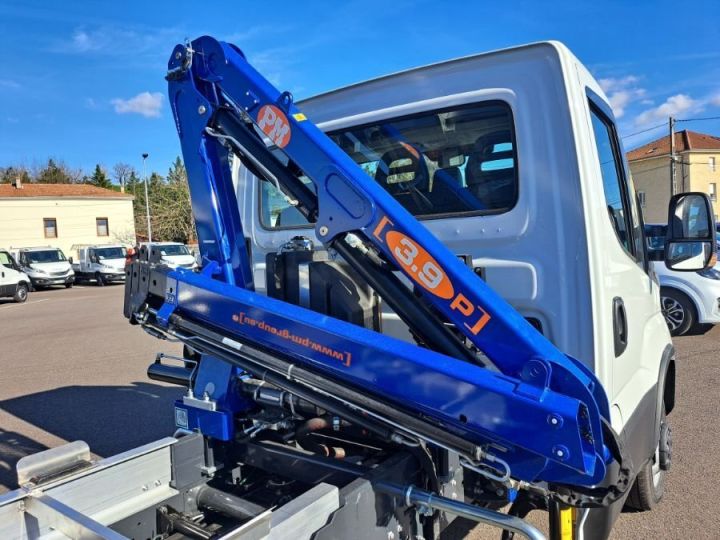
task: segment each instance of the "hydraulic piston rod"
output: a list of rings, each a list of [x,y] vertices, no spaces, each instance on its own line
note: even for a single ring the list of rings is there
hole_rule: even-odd
[[[531,540],[545,540],[545,536],[536,528],[520,518],[455,500],[419,489],[412,485],[404,486],[382,481],[374,484],[376,490],[387,494],[404,501],[407,506],[415,505],[421,509],[438,510],[471,520],[507,530],[522,535]]]

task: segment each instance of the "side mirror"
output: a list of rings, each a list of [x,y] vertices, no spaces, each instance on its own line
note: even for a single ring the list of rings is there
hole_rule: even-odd
[[[708,195],[696,192],[678,194],[672,197],[669,204],[667,236],[665,246],[665,264],[667,268],[677,271],[700,271],[714,266],[717,262],[716,253],[716,240],[714,212]]]
[[[69,257],[68,260],[69,264],[73,265],[72,264],[74,263],[73,258],[74,257]]]

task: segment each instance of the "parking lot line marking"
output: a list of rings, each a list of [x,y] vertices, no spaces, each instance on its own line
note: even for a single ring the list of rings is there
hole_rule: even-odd
[[[4,308],[13,307],[18,307],[30,305],[50,300],[49,298],[43,298],[45,299],[40,299],[32,301],[28,301],[23,303],[11,303],[0,305],[0,309]]]

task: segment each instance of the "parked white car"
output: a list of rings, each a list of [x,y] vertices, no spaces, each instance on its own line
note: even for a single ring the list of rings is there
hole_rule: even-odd
[[[56,286],[72,287],[75,280],[75,274],[70,263],[62,250],[54,247],[46,246],[42,247],[19,248],[12,253],[24,273],[28,275],[34,289]]]
[[[125,268],[127,249],[121,245],[85,245],[76,247],[77,259],[71,261],[78,280],[92,280],[99,286],[103,286],[109,283],[125,281]]]
[[[8,251],[0,249],[0,298],[12,298],[15,302],[24,303],[27,299],[31,284],[29,276],[23,272],[13,257]]]
[[[661,287],[660,291],[662,311],[672,336],[682,335],[693,329],[705,324],[720,324],[720,271],[717,267],[698,272],[681,272],[668,269],[663,262],[663,256],[667,225],[647,224],[645,229],[648,246],[648,255],[654,271],[658,277]]]
[[[174,268],[179,268],[193,269],[197,267],[197,262],[195,257],[187,245],[175,242],[154,242],[150,245],[160,250],[161,257],[161,261],[168,266]],[[141,243],[140,246],[149,246],[149,243]]]

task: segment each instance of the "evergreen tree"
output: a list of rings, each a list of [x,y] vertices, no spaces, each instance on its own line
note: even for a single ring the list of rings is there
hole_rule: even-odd
[[[64,184],[73,182],[73,178],[63,163],[58,164],[54,159],[50,158],[48,161],[47,165],[38,172],[35,180],[40,183],[53,184]]]
[[[112,189],[112,184],[110,180],[107,176],[104,170],[103,170],[98,163],[95,168],[93,175],[89,179],[89,183],[98,187],[108,189]]]
[[[168,172],[167,179],[168,183],[187,183],[187,173],[184,164],[179,156],[178,156],[171,167]]]

